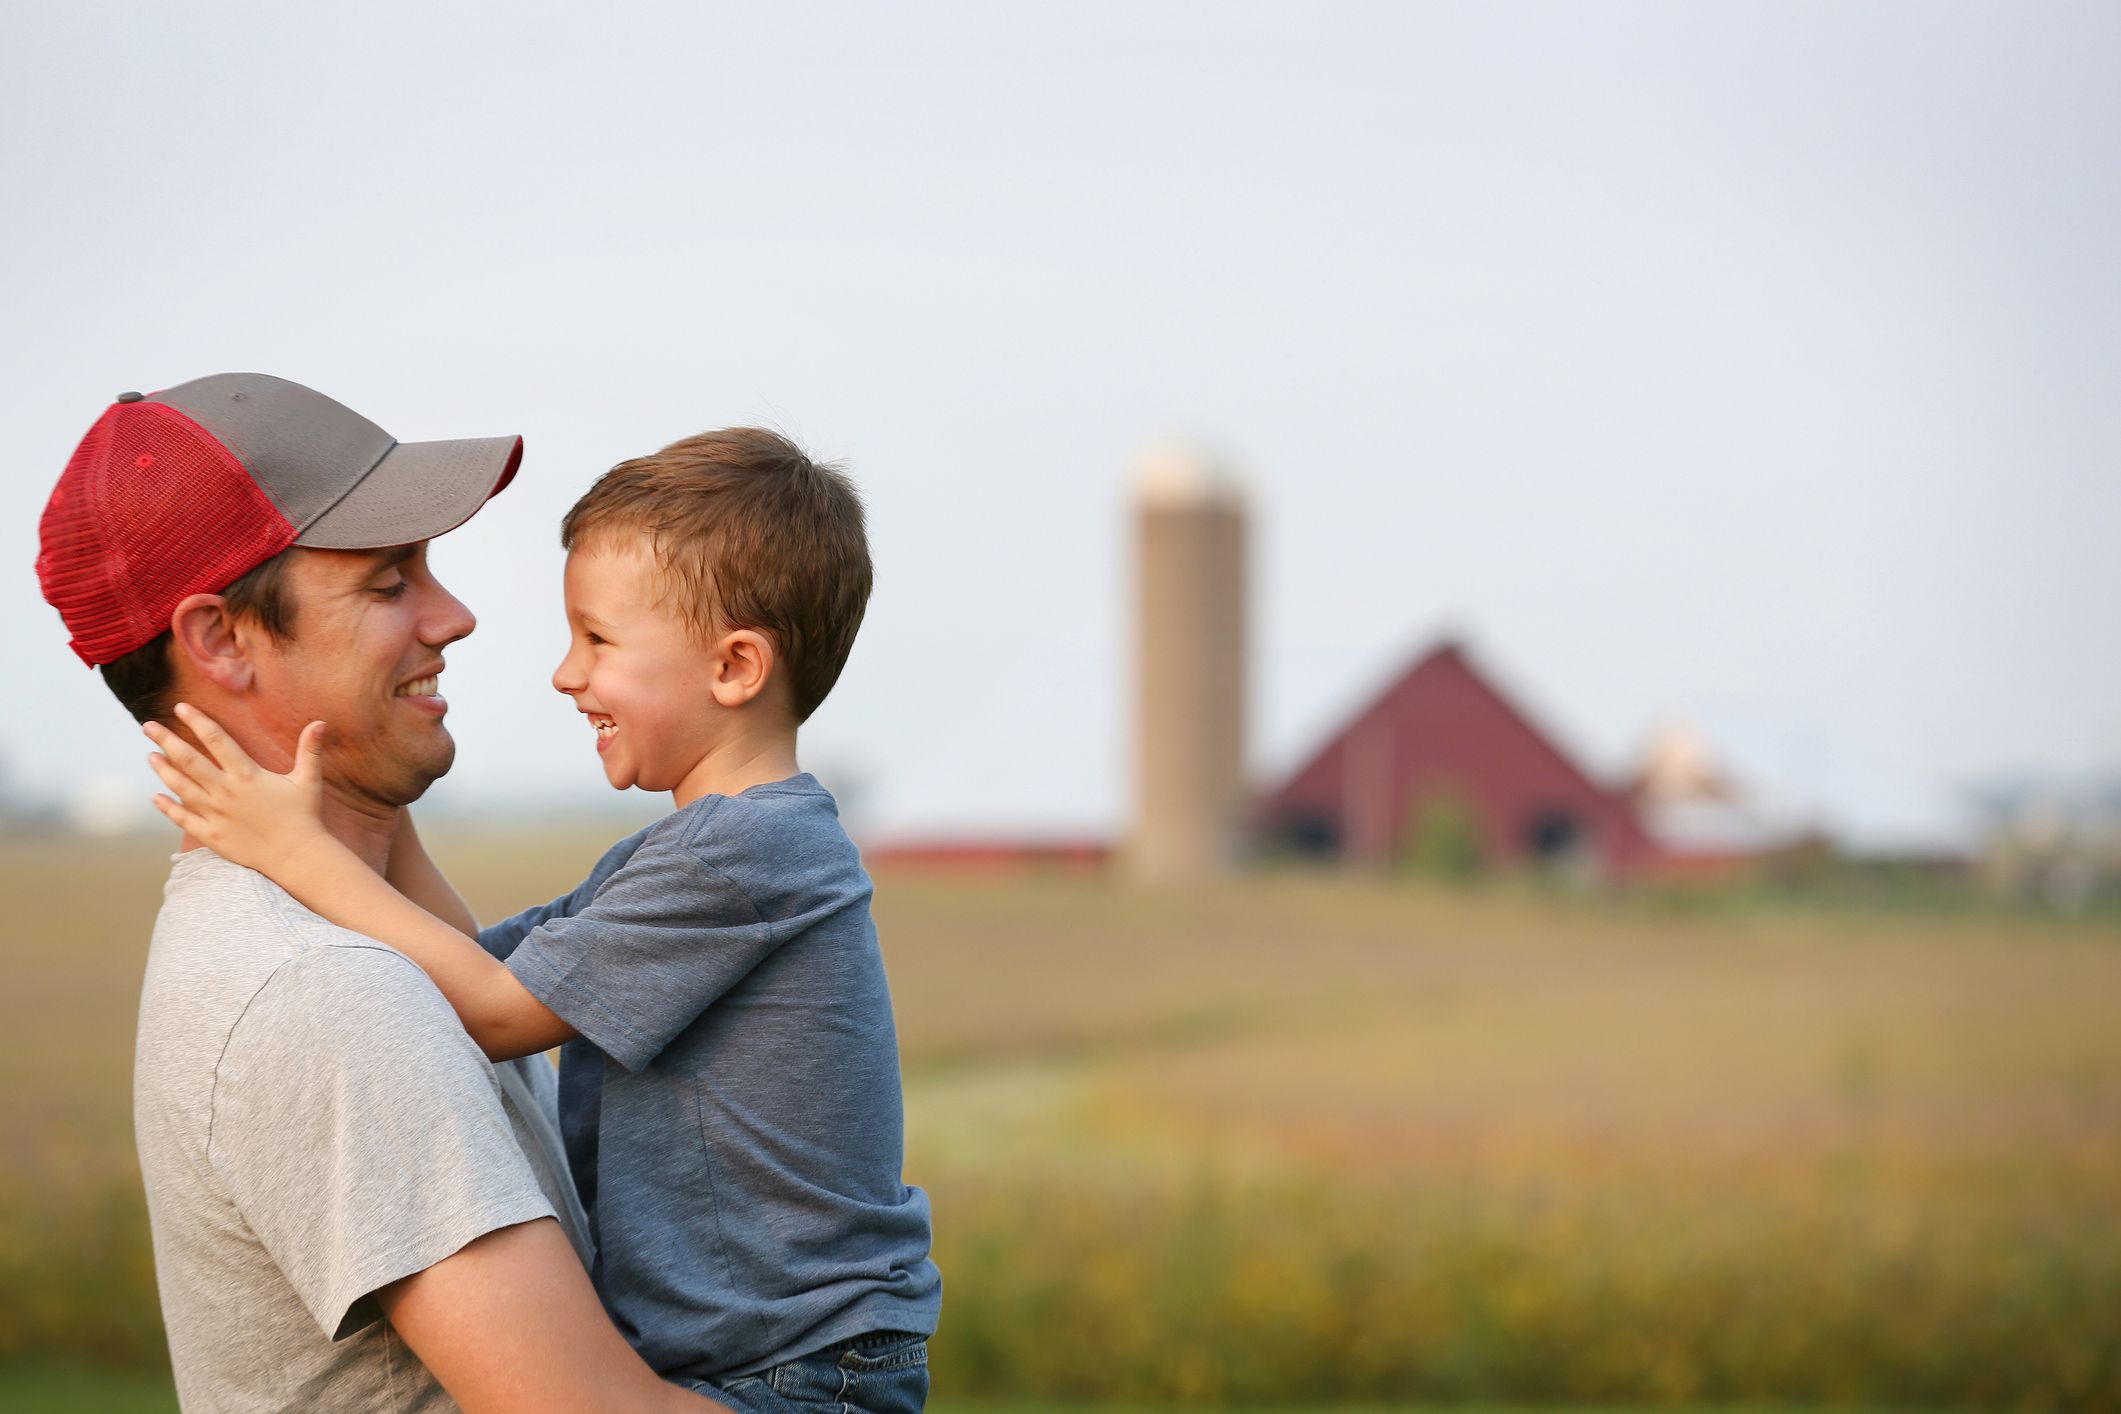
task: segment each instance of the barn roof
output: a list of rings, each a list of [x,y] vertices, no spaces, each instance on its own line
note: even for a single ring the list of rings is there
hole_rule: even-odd
[[[1330,835],[1339,854],[1379,862],[1398,851],[1415,813],[1430,794],[1444,789],[1465,799],[1483,824],[1491,857],[1513,861],[1536,851],[1533,839],[1543,830],[1580,830],[1606,873],[1629,874],[1648,864],[1656,850],[1623,795],[1597,784],[1472,661],[1459,643],[1447,640],[1423,654],[1335,733],[1263,803],[1262,824],[1269,832],[1304,828]]]

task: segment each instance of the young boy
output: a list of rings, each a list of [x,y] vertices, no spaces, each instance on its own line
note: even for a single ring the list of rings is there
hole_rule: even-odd
[[[662,1375],[758,1411],[810,1398],[890,1414],[921,1409],[941,1297],[925,1194],[902,1184],[902,1101],[892,1012],[869,906],[872,889],[829,793],[796,765],[796,730],[831,689],[848,655],[872,586],[861,504],[848,480],[768,430],[734,429],[692,437],[604,474],[562,522],[570,648],[551,681],[586,716],[610,784],[672,793],[675,812],[611,849],[573,893],[467,938],[396,892],[317,823],[322,722],[305,728],[291,775],[259,770],[203,713],[177,708],[209,757],[166,730],[148,732],[167,755],[150,759],[183,804],[157,797],[165,814],[224,857],[259,870],[331,922],[395,945],[427,971],[483,1050],[496,1061],[561,1046],[561,1128],[598,1247],[594,1280],[619,1327]],[[445,711],[432,676],[396,685],[393,693]]]

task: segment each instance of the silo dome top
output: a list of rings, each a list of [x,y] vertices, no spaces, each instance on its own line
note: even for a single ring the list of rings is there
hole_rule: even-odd
[[[1187,443],[1173,441],[1154,444],[1137,456],[1134,468],[1135,499],[1139,505],[1162,507],[1243,507],[1244,489],[1233,470],[1224,462],[1203,449]]]

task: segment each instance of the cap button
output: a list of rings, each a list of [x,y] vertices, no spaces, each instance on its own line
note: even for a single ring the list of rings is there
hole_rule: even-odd
[[[116,402],[123,404],[139,402],[143,400],[143,394],[137,391],[126,391],[117,395]]]

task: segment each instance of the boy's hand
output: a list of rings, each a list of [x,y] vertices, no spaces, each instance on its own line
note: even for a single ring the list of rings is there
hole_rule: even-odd
[[[232,862],[256,869],[286,886],[289,874],[319,849],[338,845],[321,824],[322,758],[325,723],[313,721],[300,733],[292,771],[284,775],[259,767],[217,723],[196,708],[180,703],[174,709],[205,749],[196,748],[158,722],[148,722],[143,730],[162,750],[149,756],[149,764],[175,797],[157,794],[153,804],[188,834]]]

